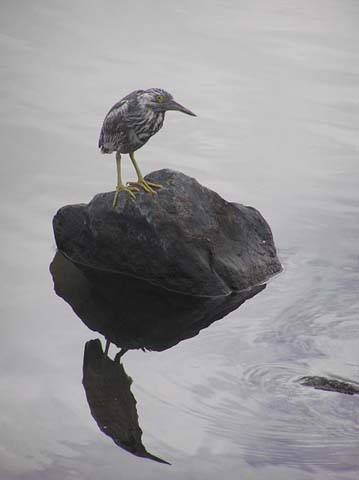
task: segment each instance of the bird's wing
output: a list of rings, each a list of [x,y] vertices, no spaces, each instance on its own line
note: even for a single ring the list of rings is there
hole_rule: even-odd
[[[143,91],[141,90],[137,90],[130,93],[114,105],[107,114],[104,120],[99,139],[99,148],[103,147],[112,149],[117,147],[115,145],[121,144],[126,137],[127,133],[127,128],[126,119],[127,113],[137,101],[137,95]]]
[[[138,94],[145,92],[142,90],[135,90],[129,94],[124,97],[111,108],[105,118],[105,122],[108,118],[110,120],[114,118],[118,118],[120,120],[127,112],[133,106],[137,103]]]

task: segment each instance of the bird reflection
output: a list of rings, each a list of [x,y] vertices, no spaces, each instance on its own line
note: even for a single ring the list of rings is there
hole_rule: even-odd
[[[103,351],[100,340],[92,340],[87,342],[85,346],[83,366],[83,383],[91,413],[101,431],[111,438],[118,446],[135,455],[165,464],[169,463],[147,452],[142,442],[142,431],[139,425],[135,399],[130,389],[133,380],[126,373],[121,363],[110,359]]]
[[[91,412],[101,431],[112,438],[117,445],[137,456],[148,458],[163,463],[167,462],[147,452],[141,441],[142,433],[139,425],[135,399],[130,389],[132,381],[126,374],[123,366],[119,360],[127,350],[136,349],[162,351],[198,334],[203,329],[225,316],[264,289],[265,285],[256,286],[250,290],[234,293],[228,296],[206,298],[188,296],[161,289],[142,280],[122,275],[92,270],[73,263],[60,253],[57,252],[50,266],[55,292],[69,304],[77,315],[89,328],[102,334],[107,339],[107,346],[104,353],[100,340],[93,340],[86,343],[84,352],[83,375],[83,383]],[[121,349],[113,361],[107,354],[110,342]]]

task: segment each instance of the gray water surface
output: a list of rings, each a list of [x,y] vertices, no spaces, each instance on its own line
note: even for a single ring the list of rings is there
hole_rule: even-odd
[[[6,480],[144,479],[148,480],[175,479],[355,480],[359,469],[359,398],[305,387],[296,382],[301,376],[320,375],[359,381],[359,252],[359,3],[355,0],[142,1],[2,1],[0,7],[1,198],[0,207],[1,224],[0,423],[0,478]],[[85,342],[102,336],[89,330],[54,290],[49,268],[55,254],[51,220],[57,209],[64,204],[89,201],[96,193],[115,189],[115,159],[96,150],[99,131],[106,111],[131,89],[162,86],[198,115],[196,119],[170,111],[163,128],[136,156],[144,173],[165,167],[181,170],[228,199],[257,207],[271,225],[285,271],[240,308],[192,337],[162,352],[129,351],[123,358],[123,368],[133,381],[131,387],[146,450],[172,464],[170,466],[134,456],[102,433],[91,415],[81,378]],[[133,180],[134,172],[126,156],[123,177]],[[112,346],[110,358],[118,352]]]

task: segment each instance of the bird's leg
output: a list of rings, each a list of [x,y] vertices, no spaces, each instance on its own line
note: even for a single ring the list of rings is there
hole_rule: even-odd
[[[114,359],[115,362],[119,363],[121,362],[121,358],[128,350],[129,349],[124,347],[120,350],[121,351],[117,353]]]
[[[112,207],[116,206],[118,196],[121,191],[125,191],[129,193],[132,198],[135,199],[135,193],[133,192],[138,192],[139,190],[138,188],[134,187],[129,187],[125,186],[122,182],[121,171],[121,156],[120,152],[116,152],[117,175],[117,185],[115,194]]]
[[[106,356],[108,356],[108,354],[111,342],[107,339],[106,340],[106,344],[104,354]]]
[[[127,182],[127,185],[137,185],[142,187],[147,193],[156,194],[156,191],[152,189],[155,188],[162,188],[162,186],[145,180],[141,172],[134,156],[134,152],[130,152],[129,154],[132,162],[135,168],[138,178],[137,182]]]

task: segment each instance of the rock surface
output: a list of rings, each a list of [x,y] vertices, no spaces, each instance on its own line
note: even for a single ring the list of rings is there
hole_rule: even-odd
[[[112,208],[114,192],[97,194],[90,203],[65,206],[58,211],[53,220],[54,233],[58,248],[73,261],[92,268],[125,274],[140,278],[167,289],[191,295],[208,296],[228,295],[232,292],[252,287],[264,281],[281,270],[270,228],[259,212],[251,207],[227,202],[216,193],[202,186],[194,179],[179,172],[166,169],[150,173],[145,179],[164,186],[155,197],[141,191],[134,201],[124,192],[119,195],[117,206]]]

